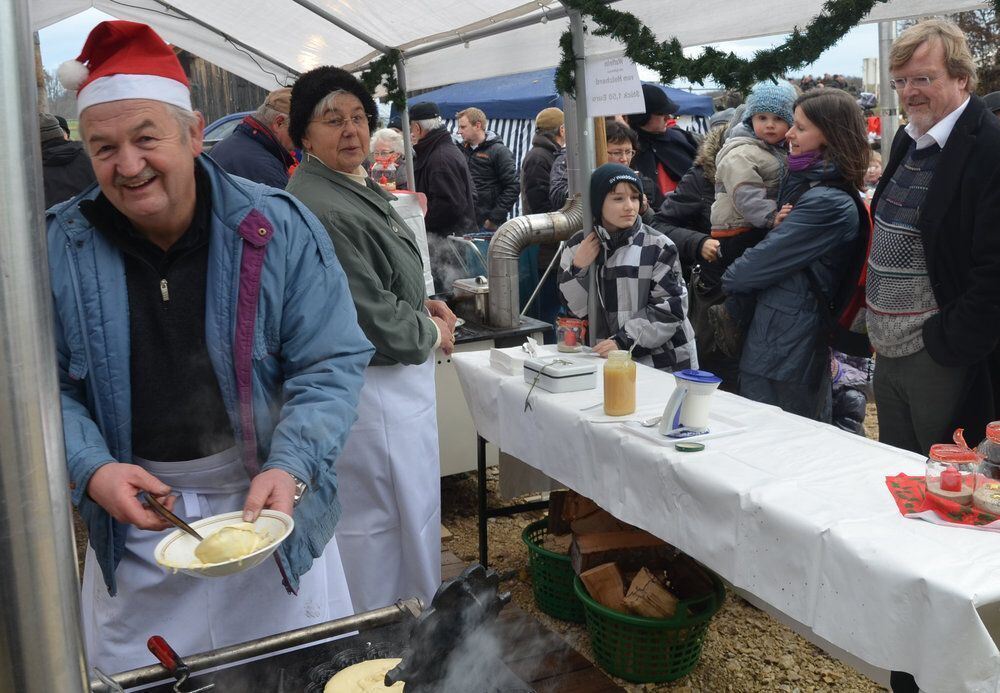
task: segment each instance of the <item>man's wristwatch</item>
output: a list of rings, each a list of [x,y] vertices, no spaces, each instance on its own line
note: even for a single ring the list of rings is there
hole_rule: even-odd
[[[290,474],[290,475],[295,483],[295,492],[293,498],[293,507],[297,506],[308,489],[307,483],[294,475]]]

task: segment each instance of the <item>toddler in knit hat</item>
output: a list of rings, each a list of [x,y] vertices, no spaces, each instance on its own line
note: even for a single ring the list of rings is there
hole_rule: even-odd
[[[785,174],[788,154],[784,139],[793,122],[793,107],[797,95],[794,87],[785,80],[761,82],[754,86],[746,101],[742,122],[734,126],[717,156],[716,197],[711,209],[712,237],[719,241],[717,261],[725,268],[761,240],[780,218],[777,200],[781,182]],[[752,316],[754,301],[749,299],[744,311],[736,304],[731,316],[735,323],[734,330],[738,336],[738,326],[747,324]],[[717,338],[717,345],[726,355],[737,356],[738,338],[728,337],[726,348]]]

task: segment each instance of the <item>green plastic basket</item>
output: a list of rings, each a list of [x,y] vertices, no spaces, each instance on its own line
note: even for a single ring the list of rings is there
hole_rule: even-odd
[[[708,595],[678,602],[676,615],[669,619],[655,619],[626,614],[607,608],[591,598],[580,578],[574,579],[574,591],[585,607],[587,625],[596,661],[606,672],[630,682],[639,683],[671,682],[686,675],[696,666],[700,657],[705,633],[712,617],[722,606],[725,596],[725,591],[719,577],[707,570],[714,588]]]
[[[548,520],[543,519],[526,526],[522,533],[522,540],[527,547],[532,578],[532,587],[535,601],[540,610],[557,619],[581,623],[585,620],[583,607],[574,590],[573,581],[575,577],[569,556],[556,553],[543,548],[539,543],[547,532]]]

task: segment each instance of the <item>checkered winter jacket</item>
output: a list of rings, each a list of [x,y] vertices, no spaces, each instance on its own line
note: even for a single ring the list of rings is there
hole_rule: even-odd
[[[663,370],[673,371],[698,367],[694,331],[687,317],[688,305],[687,289],[682,277],[677,248],[666,236],[637,220],[630,230],[610,235],[609,240],[603,241],[601,253],[593,264],[583,270],[574,266],[571,261],[584,237],[582,230],[569,240],[561,258],[560,291],[564,305],[577,317],[588,318],[588,290],[591,269],[597,271],[598,303],[603,309],[602,320],[590,319],[591,329],[597,329],[597,339],[613,338],[623,350],[637,342],[632,356],[638,361]],[[608,233],[599,227],[599,233],[608,239]]]

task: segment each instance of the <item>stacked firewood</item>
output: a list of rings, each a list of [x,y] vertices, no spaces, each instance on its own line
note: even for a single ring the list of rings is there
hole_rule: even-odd
[[[543,548],[570,556],[573,568],[595,601],[613,610],[653,618],[669,618],[675,615],[679,601],[704,595],[712,590],[711,580],[702,568],[690,558],[662,540],[614,517],[591,500],[572,491],[555,491],[550,496],[548,532],[541,544]]]

